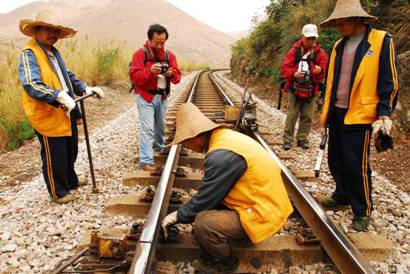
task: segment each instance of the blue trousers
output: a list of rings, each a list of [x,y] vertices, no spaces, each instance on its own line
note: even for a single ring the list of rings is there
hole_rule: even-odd
[[[343,203],[351,205],[354,215],[359,216],[370,216],[372,208],[372,200],[371,196],[372,186],[371,170],[369,160],[371,133],[371,125],[344,125],[344,118],[347,110],[336,108],[334,113],[330,118],[328,153],[328,162],[330,171],[336,183],[336,189],[332,196],[336,200]]]
[[[150,103],[146,101],[137,93],[136,99],[139,115],[139,120],[140,138],[139,145],[140,157],[139,164],[154,164],[154,160],[153,153],[154,150],[160,151],[164,149],[165,116],[167,107],[167,99],[162,99],[160,94],[155,95],[153,99]]]

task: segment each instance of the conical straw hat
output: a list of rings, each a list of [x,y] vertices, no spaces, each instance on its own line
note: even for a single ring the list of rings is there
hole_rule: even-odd
[[[41,26],[54,28],[55,29],[59,29],[60,31],[59,39],[65,38],[73,36],[76,32],[74,29],[62,26],[58,17],[55,13],[51,11],[46,10],[38,13],[35,20],[28,19],[24,19],[20,20],[19,27],[21,32],[26,35],[33,37],[36,35],[36,31],[35,27]]]
[[[188,139],[193,138],[197,136],[202,133],[212,130],[219,127],[223,127],[226,125],[218,124],[214,123],[203,114],[194,104],[190,103],[186,103],[179,106],[177,113],[176,120],[176,131],[174,139],[168,146],[178,144]]]
[[[356,17],[361,18],[365,18],[367,22],[371,22],[377,20],[377,17],[368,14],[363,8],[359,0],[337,0],[335,8],[330,16],[324,21],[320,25],[321,27],[326,28],[335,28],[335,20],[339,19],[348,18],[354,18]]]

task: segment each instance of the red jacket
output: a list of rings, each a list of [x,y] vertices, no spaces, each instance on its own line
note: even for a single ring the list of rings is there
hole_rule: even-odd
[[[157,74],[152,73],[150,70],[151,66],[155,63],[154,60],[157,60],[161,63],[165,63],[165,51],[158,52],[156,56],[152,56],[149,49],[149,41],[147,41],[143,47],[147,48],[148,56],[147,61],[144,65],[145,56],[145,52],[143,48],[138,49],[134,54],[132,60],[129,72],[131,80],[135,85],[134,93],[140,94],[143,99],[150,103],[153,100],[154,94],[150,93],[149,90],[157,90]],[[178,67],[175,55],[171,51],[167,50],[168,54],[169,63],[169,67],[173,69],[173,73],[170,79],[168,78],[167,80],[174,84],[179,84],[181,77],[181,73]]]
[[[290,86],[294,80],[294,74],[297,70],[298,66],[298,63],[296,63],[296,52],[301,50],[302,44],[302,40],[298,40],[289,51],[285,57],[281,66],[282,77],[286,80],[286,84],[284,90],[284,91],[288,91]],[[321,73],[316,75],[312,75],[312,79],[314,83],[315,89],[315,94],[318,95],[319,81],[324,79],[326,75],[326,71],[328,59],[328,57],[324,50],[321,48],[319,44],[314,44],[313,49],[314,55],[316,55],[314,62],[310,62],[310,69],[312,72],[316,64],[322,68]],[[304,51],[303,55],[307,53],[309,49],[305,48],[304,47]]]

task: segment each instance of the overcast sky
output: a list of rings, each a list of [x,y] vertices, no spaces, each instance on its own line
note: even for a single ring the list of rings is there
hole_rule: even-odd
[[[205,23],[219,30],[227,32],[232,31],[236,31],[249,30],[252,17],[255,13],[264,14],[264,7],[269,4],[270,0],[189,0],[166,0],[192,16]],[[5,13],[34,0],[0,0],[0,13]]]

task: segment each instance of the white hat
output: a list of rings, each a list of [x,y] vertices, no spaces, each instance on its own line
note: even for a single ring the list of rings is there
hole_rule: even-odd
[[[308,24],[304,26],[302,30],[302,36],[303,34],[306,38],[313,37],[319,37],[318,33],[317,26],[313,24]]]

